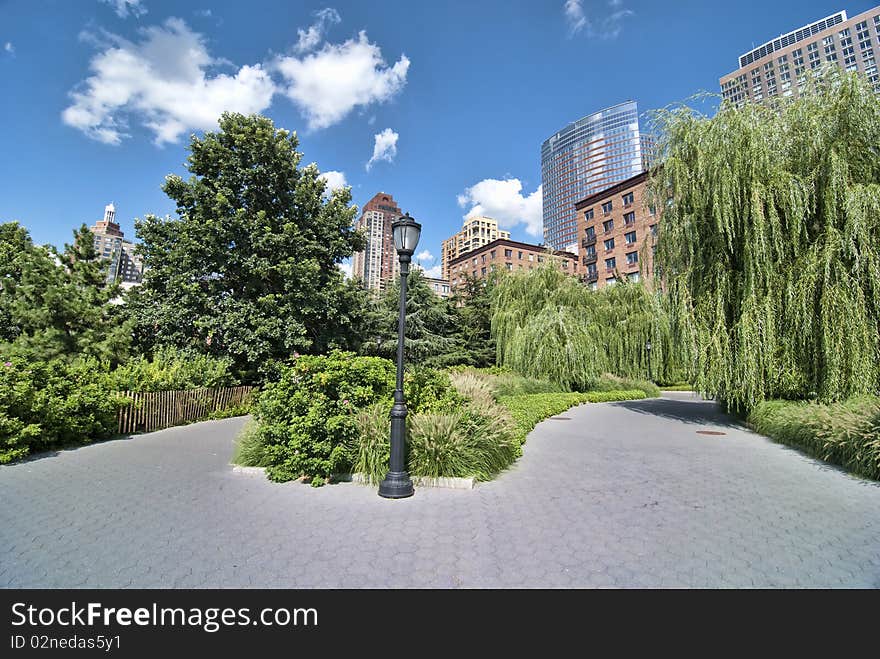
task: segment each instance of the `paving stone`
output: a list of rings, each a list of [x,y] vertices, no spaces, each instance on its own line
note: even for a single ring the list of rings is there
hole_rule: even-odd
[[[126,439],[103,442],[0,468],[0,587],[451,587],[709,587],[880,587],[880,485],[844,473],[746,430],[718,411],[715,405],[688,394],[666,394],[660,399],[580,406],[565,413],[572,421],[541,423],[530,436],[520,461],[497,479],[468,491],[418,488],[414,498],[393,502],[379,498],[373,488],[347,483],[316,489],[298,483],[279,484],[233,472],[228,462],[243,419],[206,422]],[[704,428],[727,434],[710,437],[695,434]]]

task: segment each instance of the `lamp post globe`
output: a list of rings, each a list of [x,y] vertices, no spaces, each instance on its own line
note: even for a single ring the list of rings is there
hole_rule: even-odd
[[[381,497],[394,499],[405,498],[413,495],[414,491],[412,480],[406,470],[405,457],[406,418],[407,412],[403,391],[404,341],[407,281],[411,259],[419,241],[422,226],[407,213],[392,223],[392,232],[400,266],[400,296],[399,305],[396,385],[394,393],[394,402],[391,412],[391,446],[389,470],[385,478],[380,484],[378,493]]]

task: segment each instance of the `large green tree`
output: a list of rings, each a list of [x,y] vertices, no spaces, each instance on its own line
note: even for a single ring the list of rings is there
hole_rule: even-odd
[[[117,286],[106,281],[106,262],[98,258],[91,233],[85,224],[75,231],[73,243],[65,245],[64,252],[58,252],[53,246],[35,246],[27,231],[16,222],[0,224],[0,350],[4,354],[45,360],[86,355],[117,362],[126,357],[130,340],[130,327],[122,320],[119,306],[109,303],[120,293]]]
[[[479,278],[465,274],[451,301],[458,314],[457,331],[464,354],[461,363],[478,367],[494,366],[496,359],[496,345],[491,333],[491,303],[498,276],[493,272],[488,278]]]
[[[167,176],[162,190],[176,203],[178,218],[148,216],[135,223],[146,265],[144,284],[128,299],[137,323],[137,341],[147,349],[157,344],[169,344],[232,357],[241,370],[254,376],[262,368],[295,352],[317,352],[350,345],[364,298],[353,282],[346,282],[337,264],[363,246],[363,238],[351,228],[356,211],[347,188],[329,193],[316,165],[302,166],[296,134],[276,127],[268,117],[224,113],[218,131],[192,137],[187,167],[191,174],[187,181],[176,175]]]
[[[650,374],[657,382],[674,382],[688,379],[690,366],[690,342],[671,321],[667,300],[661,292],[652,291],[642,283],[625,281],[594,291],[548,262],[534,270],[503,274],[493,292],[492,331],[497,343],[498,363],[528,376],[548,379],[576,389],[587,389],[601,375],[607,373],[629,378],[647,378]],[[649,339],[652,345],[650,353],[645,347]]]
[[[774,397],[840,399],[855,394],[880,391],[880,100],[863,76],[833,68],[809,80],[801,97],[771,106],[751,104],[739,109],[725,102],[711,119],[683,107],[659,113],[663,165],[651,184],[656,199],[668,200],[662,219],[658,253],[678,321],[693,328],[696,339],[699,388],[734,408],[749,409],[762,400]]]

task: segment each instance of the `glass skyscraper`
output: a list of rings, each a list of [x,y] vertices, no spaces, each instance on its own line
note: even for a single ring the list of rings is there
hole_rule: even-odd
[[[587,116],[566,126],[545,141],[541,149],[543,204],[543,224],[544,242],[555,249],[563,249],[578,242],[575,203],[616,183],[638,174],[648,168],[652,159],[653,141],[649,135],[643,135],[640,130],[638,109],[636,101],[627,101]]]

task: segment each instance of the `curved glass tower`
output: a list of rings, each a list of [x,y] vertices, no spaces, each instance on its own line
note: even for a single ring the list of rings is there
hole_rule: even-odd
[[[650,136],[641,134],[636,101],[627,101],[587,116],[566,126],[545,141],[541,149],[542,173],[544,242],[555,249],[561,249],[578,242],[575,203],[616,183],[640,173],[649,167],[653,143]]]

